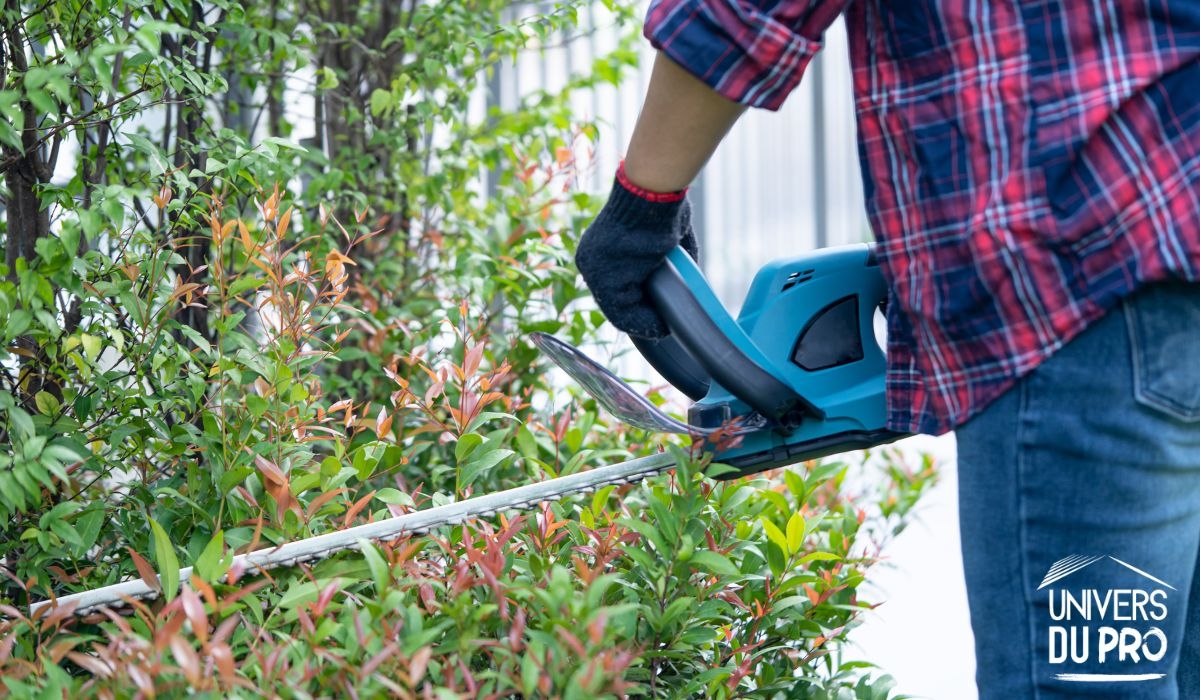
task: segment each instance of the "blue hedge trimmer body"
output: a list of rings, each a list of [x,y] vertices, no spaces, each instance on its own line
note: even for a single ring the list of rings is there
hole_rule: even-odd
[[[655,431],[687,433],[704,440],[715,461],[736,468],[731,471],[713,470],[716,478],[730,478],[788,464],[895,440],[903,435],[887,429],[884,384],[886,358],[875,338],[874,313],[886,302],[887,290],[871,246],[864,244],[825,249],[770,263],[757,274],[736,319],[726,310],[691,257],[681,248],[675,249],[651,279],[647,291],[672,332],[662,340],[633,339],[640,353],[673,385],[695,401],[689,409],[687,423],[671,418],[602,366],[577,349],[549,335],[535,334],[534,343],[607,409],[627,424]]]

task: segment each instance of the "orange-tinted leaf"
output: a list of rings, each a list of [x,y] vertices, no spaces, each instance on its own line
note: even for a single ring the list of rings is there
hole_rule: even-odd
[[[161,651],[167,647],[174,638],[178,636],[184,625],[186,618],[178,612],[177,604],[173,601],[169,608],[164,610],[164,613],[170,611],[155,632],[154,637],[154,644],[156,649]]]
[[[339,582],[335,581],[325,586],[320,593],[317,600],[309,606],[315,616],[322,615],[334,596],[341,588]]]
[[[161,594],[161,586],[158,575],[151,564],[139,554],[131,548],[125,547],[130,556],[140,577],[148,586]]]
[[[180,596],[183,612],[191,625],[193,633],[202,644],[208,641],[208,620],[201,599],[189,585],[183,585],[180,591]]]
[[[228,238],[230,234],[237,225],[239,221],[235,220],[230,220],[219,227],[219,235],[214,234],[214,243],[220,245],[224,240]]]
[[[355,502],[347,512],[344,518],[344,526],[349,527],[356,517],[366,506],[374,496],[376,491],[372,490]]]
[[[215,592],[212,586],[198,576],[197,574],[193,573],[190,582],[191,586],[197,590],[203,598],[206,603],[215,609],[217,606],[217,601]]]
[[[281,484],[286,485],[287,481],[286,476],[278,466],[261,455],[255,455],[255,463],[264,479],[275,485]]]
[[[236,222],[242,244],[247,255],[252,255],[256,248],[256,247],[251,238],[250,233],[248,228],[242,220],[238,219]]]
[[[484,347],[483,342],[469,347],[464,354],[463,370],[466,376],[473,376],[478,372],[482,359],[484,351]]]
[[[288,229],[293,210],[290,206],[280,217],[279,221],[276,227],[277,234],[280,239],[284,238]]]
[[[171,637],[169,644],[172,654],[183,671],[186,678],[193,688],[201,684],[201,664],[198,656],[190,644],[181,636],[176,635]]]
[[[387,414],[386,407],[381,407],[376,422],[375,428],[377,437],[382,440],[389,434],[393,421],[393,414]]]
[[[152,698],[156,696],[155,690],[154,679],[149,675],[145,669],[140,666],[134,665],[128,667],[128,671],[131,679],[136,687],[146,696]]]
[[[417,687],[425,675],[432,652],[432,646],[424,646],[413,654],[409,667],[409,679],[412,686]]]
[[[340,488],[322,493],[310,502],[305,512],[306,520],[310,520],[324,505],[348,490],[344,488]]]
[[[42,632],[47,632],[52,628],[57,627],[60,622],[70,617],[78,606],[78,603],[69,603],[64,605],[57,604],[46,613],[41,621],[40,628]]]
[[[260,210],[264,218],[269,221],[273,221],[276,217],[278,204],[278,191],[276,188],[262,205]]]
[[[230,647],[223,642],[222,643],[214,644],[209,648],[209,653],[216,665],[223,687],[228,688],[232,687],[236,679],[234,659]],[[229,618],[233,621],[237,618]]]
[[[95,656],[78,652],[72,651],[66,654],[66,658],[90,673],[100,678],[105,678],[109,677],[113,670],[112,666],[105,661]]]
[[[79,639],[63,639],[54,643],[50,648],[47,654],[52,663],[57,664],[83,640]]]

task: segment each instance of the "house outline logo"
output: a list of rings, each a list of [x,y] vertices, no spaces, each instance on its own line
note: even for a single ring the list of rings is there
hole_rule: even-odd
[[[1042,590],[1048,586],[1098,562],[1107,559],[1127,568],[1137,574],[1171,590],[1177,590],[1175,587],[1128,563],[1108,555],[1073,555],[1060,560],[1051,566],[1037,590]]]
[[[1124,664],[1156,663],[1164,658],[1168,648],[1166,633],[1151,623],[1166,619],[1168,591],[1178,591],[1175,587],[1142,569],[1110,555],[1075,555],[1058,560],[1048,569],[1036,591],[1048,590],[1049,626],[1049,662],[1052,666],[1069,663],[1082,664],[1091,661],[1092,652],[1097,653],[1100,665],[1111,659]],[[1054,585],[1100,562],[1111,562],[1133,572],[1147,584],[1153,584],[1153,589],[1126,587],[1106,589],[1084,588],[1076,593],[1066,587]],[[1162,679],[1165,673],[1057,673],[1054,679],[1067,682],[1141,682]],[[1150,626],[1144,630],[1123,623],[1140,622]]]

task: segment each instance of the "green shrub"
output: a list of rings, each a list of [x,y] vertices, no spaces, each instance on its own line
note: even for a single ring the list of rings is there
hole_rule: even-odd
[[[577,189],[579,160],[598,132],[570,114],[572,93],[621,78],[637,38],[627,10],[609,5],[629,30],[621,46],[555,94],[532,94],[515,110],[470,120],[468,106],[476,80],[518,53],[557,41],[574,26],[578,2],[513,15],[507,2],[213,3],[55,0],[4,5],[0,137],[6,253],[0,283],[0,499],[0,695],[29,696],[486,696],[887,696],[888,684],[845,656],[844,638],[864,604],[855,593],[879,545],[903,525],[932,474],[927,464],[910,471],[888,453],[871,464],[880,489],[856,492],[858,466],[833,461],[728,484],[708,482],[681,452],[678,470],[649,481],[478,521],[257,578],[229,568],[230,555],[626,458],[631,453],[680,447],[608,421],[590,400],[556,384],[526,338],[535,329],[579,341],[594,337],[602,318],[576,302],[586,296],[567,261],[595,200]],[[137,577],[159,582],[166,595],[123,616],[101,612],[79,620],[62,608],[28,619],[28,603]],[[307,68],[319,83],[306,95],[325,117],[317,137],[302,147],[290,142],[282,76]],[[177,582],[178,565],[196,565],[196,578]]]

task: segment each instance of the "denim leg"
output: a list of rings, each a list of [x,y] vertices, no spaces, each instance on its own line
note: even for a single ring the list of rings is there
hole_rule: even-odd
[[[977,654],[977,677],[981,698],[1048,698],[1071,697],[1154,698],[1200,697],[1196,676],[1200,659],[1200,612],[1189,609],[1200,547],[1200,285],[1164,284],[1152,286],[1091,327],[958,432],[961,527],[965,576]]]

